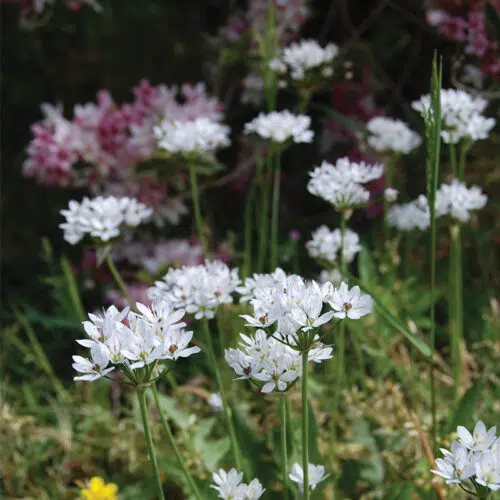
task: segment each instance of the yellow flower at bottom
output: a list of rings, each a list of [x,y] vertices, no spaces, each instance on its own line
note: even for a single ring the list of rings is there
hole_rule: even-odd
[[[112,483],[106,484],[102,478],[98,476],[91,478],[88,484],[88,487],[81,490],[81,500],[118,500],[117,493],[118,489],[116,484]]]

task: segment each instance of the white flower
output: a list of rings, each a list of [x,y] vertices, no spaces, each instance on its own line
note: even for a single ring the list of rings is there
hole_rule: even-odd
[[[325,470],[324,466],[316,465],[309,463],[308,467],[309,489],[314,490],[319,483],[324,480],[329,476],[325,474]],[[304,471],[302,466],[297,463],[292,464],[291,472],[289,475],[290,480],[297,484],[301,493],[303,492],[304,480]]]
[[[194,314],[195,319],[208,318],[213,318],[215,309],[222,304],[229,304],[233,302],[232,294],[240,283],[237,269],[231,269],[223,263],[218,261],[207,261],[204,265],[194,266],[184,266],[179,269],[170,269],[161,281],[157,281],[154,286],[148,290],[148,295],[153,299],[161,299],[178,308],[184,308],[188,313]]]
[[[328,302],[335,311],[334,316],[338,318],[343,318],[358,319],[365,315],[370,313],[372,309],[372,298],[368,295],[361,295],[359,286],[354,286],[350,291],[346,283],[342,283],[339,288],[334,290],[330,300]]]
[[[311,143],[314,135],[311,129],[310,131],[311,118],[305,115],[295,115],[286,110],[278,112],[276,111],[268,114],[260,113],[257,118],[246,124],[244,128],[245,134],[255,133],[264,139],[279,143],[283,143],[290,139],[296,143]]]
[[[345,263],[349,263],[353,261],[355,256],[361,249],[359,242],[359,238],[358,234],[349,229],[345,229],[343,241],[340,229],[336,229],[331,232],[324,224],[312,233],[312,239],[306,243],[306,247],[310,256],[314,258],[326,261],[330,263],[336,263],[339,259],[339,252],[343,242],[343,258]]]
[[[384,117],[374,117],[367,124],[367,129],[369,133],[368,143],[375,151],[384,152],[389,152],[407,154],[417,147],[421,144],[421,139],[419,135],[414,132],[402,121]]]
[[[104,242],[120,236],[122,226],[135,227],[149,218],[153,211],[135,199],[126,197],[118,198],[113,196],[105,197],[99,196],[91,200],[85,197],[80,204],[74,200],[69,201],[69,209],[59,211],[66,218],[66,222],[59,225],[64,231],[64,239],[71,244],[76,244],[87,234]]]
[[[259,274],[255,273],[251,278],[246,278],[243,286],[237,287],[236,291],[241,295],[240,302],[247,302],[252,298],[253,298],[257,289],[261,289],[273,287],[282,283],[286,280],[286,273],[281,268],[277,268],[272,274]]]
[[[495,125],[495,120],[492,118],[486,118],[482,114],[488,102],[481,97],[474,96],[462,90],[448,89],[441,89],[441,109],[443,128],[441,134],[444,142],[454,144],[459,142],[463,139],[474,141],[487,138],[490,131]],[[419,100],[412,103],[413,108],[418,111],[423,115],[425,111],[430,109],[430,95],[424,95]]]
[[[396,201],[399,195],[399,191],[393,188],[386,188],[384,191],[384,198],[387,202],[391,203]]]
[[[461,222],[467,222],[470,218],[470,211],[481,209],[486,205],[487,200],[487,196],[483,194],[480,188],[476,186],[472,186],[471,188],[467,188],[465,184],[454,179],[451,184],[442,184],[436,193],[436,216],[450,215],[453,218]]]
[[[338,52],[338,47],[334,44],[329,44],[323,48],[314,40],[304,40],[297,43],[293,43],[284,49],[278,58],[271,61],[269,65],[271,69],[279,73],[284,73],[288,70],[292,79],[297,80],[303,80],[311,70],[320,69],[322,74],[326,73],[325,77],[332,73],[331,64]]]
[[[496,440],[496,427],[494,426],[487,430],[485,425],[482,421],[478,421],[476,424],[472,434],[463,426],[457,426],[457,432],[459,436],[459,443],[472,452],[482,452],[489,448]]]
[[[402,231],[410,231],[415,229],[424,230],[430,226],[430,214],[426,199],[424,198],[405,204],[398,204],[393,206],[389,209],[387,217],[388,225]],[[421,201],[425,199],[425,202]]]
[[[320,197],[331,204],[338,209],[352,208],[364,204],[369,200],[370,194],[363,184],[379,178],[383,175],[384,169],[382,164],[370,165],[363,162],[358,163],[352,162],[347,157],[338,159],[335,165],[325,161],[319,166],[309,173],[311,178],[308,184],[307,188],[310,193]]]
[[[79,376],[74,377],[74,381],[94,381],[104,376],[114,370],[114,367],[107,368],[110,361],[109,355],[107,349],[102,344],[96,343],[90,348],[90,360],[81,356],[73,356],[73,368],[78,372],[84,374]]]
[[[478,484],[480,484],[491,490],[496,491],[500,490],[500,442],[498,442],[491,449],[487,450],[476,460],[475,465],[476,480]]]
[[[223,407],[223,402],[220,393],[212,393],[208,399],[207,401],[209,405],[213,412],[218,412],[222,411]]]
[[[217,149],[230,145],[229,136],[230,128],[206,117],[201,117],[191,121],[184,122],[178,121],[171,121],[167,119],[162,120],[159,126],[154,127],[154,132],[159,148],[174,153],[197,153],[204,154],[213,152]]]
[[[440,449],[444,456],[444,459],[436,459],[435,461],[437,468],[436,470],[432,470],[433,473],[444,478],[447,484],[458,484],[472,477],[475,473],[475,465],[473,455],[469,454],[466,448],[456,442],[452,442],[451,451]]]
[[[213,480],[215,484],[210,486],[218,492],[219,496],[218,498],[225,500],[258,500],[264,492],[262,485],[257,479],[254,479],[248,484],[241,482],[244,475],[233,468],[227,473],[222,469],[212,474]]]
[[[308,287],[302,296],[302,299],[299,306],[292,309],[290,315],[292,319],[304,332],[314,328],[317,328],[330,321],[334,314],[333,310],[321,314],[323,306],[323,299],[314,287]]]
[[[347,278],[343,278],[339,270],[335,268],[336,269],[322,270],[319,277],[319,282],[322,284],[328,283],[335,285],[339,286],[342,281],[348,282]]]

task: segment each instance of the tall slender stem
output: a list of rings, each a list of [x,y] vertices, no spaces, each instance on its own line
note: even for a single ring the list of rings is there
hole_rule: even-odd
[[[260,223],[259,230],[259,240],[258,265],[258,271],[263,273],[265,260],[267,251],[269,215],[269,202],[271,183],[269,178],[264,171],[261,180],[261,200],[259,214]]]
[[[284,490],[284,499],[287,500],[289,499],[288,481],[288,472],[287,437],[287,397],[283,394],[280,398],[280,422],[281,426],[280,430],[281,446],[281,455],[282,477],[283,484]]]
[[[281,168],[280,155],[279,151],[275,153],[274,174],[272,205],[271,235],[271,256],[270,260],[271,264],[271,272],[276,269],[278,262],[278,240],[279,210],[280,190]]]
[[[199,196],[196,173],[194,164],[190,163],[189,166],[189,170],[190,184],[192,195],[193,206],[197,230],[204,253],[205,259],[208,255],[208,245],[206,239],[205,230],[199,202]]]
[[[244,250],[242,272],[242,277],[245,278],[251,275],[252,265],[252,254],[253,232],[253,222],[254,218],[253,215],[254,201],[256,189],[256,179],[254,178],[249,189],[245,206],[244,223]]]
[[[161,479],[159,473],[155,450],[151,434],[149,423],[146,401],[145,394],[145,390],[138,390],[137,393],[138,398],[140,407],[144,430],[150,458],[151,463],[155,477],[157,492],[158,500],[165,500]]]
[[[186,479],[189,484],[194,495],[199,500],[203,500],[194,479],[188,469],[180,451],[177,446],[168,421],[165,416],[159,400],[159,396],[156,384],[152,383],[152,390],[155,402],[164,430],[167,435],[169,442]]]
[[[464,180],[466,160],[468,151],[470,146],[470,142],[466,139],[462,139],[460,143],[459,150],[459,155],[458,174],[459,180],[462,181]]]
[[[213,346],[208,320],[204,319],[202,322],[205,333],[208,354],[210,363],[215,375],[218,388],[221,395],[225,417],[227,422],[232,451],[236,466],[239,471],[243,471],[243,464],[235,431],[233,423],[231,409],[228,403],[227,397],[218,366]]]
[[[462,290],[463,286],[462,265],[461,233],[459,224],[453,224],[450,228],[451,243],[450,250],[451,275],[452,276],[450,293],[451,314],[452,336],[451,341],[452,363],[452,368],[455,385],[455,397],[459,397],[461,380],[463,369],[462,349],[463,333],[463,299]]]
[[[309,473],[308,469],[309,461],[309,415],[308,392],[308,350],[302,351],[302,454],[303,476],[303,500],[309,500]]]
[[[123,280],[112,259],[109,252],[108,252],[105,257],[106,262],[108,267],[112,274],[114,279],[122,293],[133,310],[135,308],[134,303]]]
[[[454,178],[458,178],[458,169],[457,164],[455,147],[453,143],[450,143],[449,146],[450,161],[452,172],[452,174]]]

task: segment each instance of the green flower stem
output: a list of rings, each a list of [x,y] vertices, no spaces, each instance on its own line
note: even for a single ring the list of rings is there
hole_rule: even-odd
[[[460,143],[459,150],[459,155],[458,174],[459,180],[463,182],[465,173],[465,169],[467,153],[470,147],[470,143],[467,139],[463,139]]]
[[[208,245],[206,239],[205,230],[200,208],[198,187],[197,182],[197,178],[194,164],[190,163],[189,166],[189,170],[190,184],[192,195],[193,206],[197,230],[201,245],[203,249],[205,258],[208,256]]]
[[[238,471],[243,471],[243,464],[236,435],[232,418],[231,408],[229,406],[224,386],[222,380],[220,372],[218,368],[209,326],[207,318],[201,321],[205,332],[205,334],[208,354],[210,363],[215,375],[218,388],[221,395],[225,417],[227,422],[232,451],[236,467]]]
[[[161,407],[157,388],[155,382],[152,385],[152,390],[156,406],[157,407],[164,430],[167,435],[170,444],[186,479],[190,486],[193,494],[199,500],[203,500],[193,477],[189,471],[183,458],[176,444],[169,424]]]
[[[303,481],[303,500],[309,500],[309,476],[308,472],[309,458],[309,416],[308,393],[308,350],[302,351],[302,449]]]
[[[219,341],[219,347],[221,355],[224,356],[226,347],[225,336],[225,332],[226,328],[224,322],[224,318],[222,315],[222,311],[219,307],[216,313],[216,319]]]
[[[244,250],[242,272],[242,278],[245,278],[251,275],[252,267],[252,254],[253,232],[253,225],[254,215],[253,217],[254,202],[256,190],[256,179],[254,178],[248,192],[245,208],[244,219]]]
[[[288,472],[287,437],[287,396],[283,394],[280,398],[280,422],[281,426],[280,430],[281,446],[281,456],[282,476],[284,491],[284,499],[287,500],[289,499],[288,481]]]
[[[112,274],[114,279],[122,293],[125,297],[131,308],[135,310],[135,305],[122,278],[113,261],[111,257],[109,252],[107,252],[105,258],[108,267]]]
[[[264,264],[267,251],[269,215],[269,201],[271,184],[269,177],[265,175],[265,172],[262,172],[260,185],[261,189],[261,198],[259,214],[260,223],[259,224],[259,247],[257,268],[258,266],[258,272],[264,272]]]
[[[463,335],[463,291],[462,260],[461,233],[459,224],[453,224],[450,228],[451,243],[450,250],[450,301],[451,336],[452,369],[455,386],[455,397],[459,396],[459,391],[463,369],[462,349]]]
[[[456,156],[455,145],[452,143],[449,144],[450,163],[453,177],[458,179],[458,170]]]
[[[157,492],[158,500],[165,500],[162,484],[159,473],[155,450],[152,438],[149,424],[147,408],[145,394],[145,390],[137,390],[137,394],[139,402],[145,435],[149,453],[151,463],[155,477]]]
[[[278,150],[275,154],[273,192],[272,200],[271,233],[270,237],[271,243],[270,272],[272,272],[276,269],[278,262],[278,237],[279,211],[280,189],[281,169],[280,154]]]

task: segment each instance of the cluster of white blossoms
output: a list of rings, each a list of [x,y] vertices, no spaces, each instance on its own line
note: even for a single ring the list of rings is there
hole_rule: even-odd
[[[262,138],[277,143],[284,143],[290,139],[295,143],[311,143],[314,136],[314,132],[310,130],[311,120],[309,116],[303,115],[295,115],[286,110],[282,111],[274,111],[268,114],[261,113],[253,120],[245,124],[244,129],[245,134],[256,134]]]
[[[218,492],[218,498],[225,500],[258,500],[263,494],[265,490],[258,479],[254,479],[248,484],[242,483],[243,473],[237,471],[237,470],[233,468],[228,472],[222,469],[212,474],[214,484],[210,486]]]
[[[369,146],[376,151],[381,152],[387,152],[407,154],[420,145],[422,141],[419,135],[411,130],[405,122],[385,117],[374,117],[367,124],[367,129],[369,133],[368,140]]]
[[[81,203],[74,200],[69,201],[69,209],[59,211],[67,220],[58,226],[64,231],[64,240],[73,245],[77,243],[87,235],[106,242],[119,236],[123,226],[136,227],[150,217],[152,213],[152,209],[132,198],[125,197],[119,198],[113,196],[105,197],[99,196],[93,199],[84,198]]]
[[[350,229],[346,229],[344,233],[343,242],[340,229],[336,229],[332,231],[326,226],[322,225],[312,233],[312,239],[306,243],[306,247],[310,256],[316,259],[330,263],[338,263],[339,259],[339,253],[342,249],[343,262],[347,263],[351,263],[356,255],[361,249],[359,242],[359,235]]]
[[[273,285],[254,288],[250,303],[253,308],[253,315],[241,315],[247,322],[247,326],[262,328],[276,327],[275,332],[284,343],[298,350],[308,349],[310,345],[302,346],[303,335],[330,321],[332,317],[357,319],[371,312],[371,298],[367,295],[361,297],[359,287],[348,290],[347,285],[343,282],[338,289],[328,282],[319,287],[315,282],[308,283],[301,277],[297,275],[288,275]],[[331,308],[323,313],[325,305]]]
[[[500,490],[500,438],[496,434],[496,426],[488,430],[482,421],[478,421],[472,434],[463,426],[457,427],[458,440],[452,443],[451,450],[441,449],[444,457],[435,460],[437,469],[431,472],[444,478],[447,484],[462,484],[469,480],[473,480],[484,488],[495,491]]]
[[[444,142],[455,144],[464,139],[468,141],[475,141],[487,138],[490,131],[495,125],[495,119],[486,117],[482,114],[487,105],[487,101],[481,97],[472,95],[462,90],[448,89],[441,89],[441,109],[443,129],[441,133]],[[427,94],[412,103],[412,107],[423,115],[430,109],[430,96]]]
[[[225,264],[219,261],[207,261],[204,265],[192,266],[184,266],[178,269],[170,269],[161,281],[156,281],[154,286],[148,290],[148,296],[152,299],[161,299],[176,307],[183,308],[197,319],[205,318],[210,319],[214,317],[216,308],[222,304],[229,304],[233,302],[232,294],[240,283],[237,268],[231,269]]]
[[[455,179],[449,184],[442,184],[436,193],[436,216],[443,216],[448,215],[452,218],[460,222],[467,222],[470,218],[470,212],[476,210],[483,208],[487,202],[487,196],[483,194],[480,188],[476,186],[472,186],[471,188],[467,188],[465,184]]]
[[[151,308],[140,303],[136,304],[138,312],[133,312],[127,307],[120,312],[114,306],[110,306],[102,315],[89,314],[90,321],[82,322],[88,338],[77,340],[79,344],[89,349],[89,357],[73,356],[73,368],[82,375],[76,376],[73,380],[94,381],[117,369],[122,370],[127,374],[135,370],[162,360],[171,360],[175,361],[179,358],[185,358],[200,351],[199,347],[188,347],[194,332],[184,330],[185,323],[179,321],[184,317],[184,310],[176,309],[164,302],[154,302]]]
[[[293,80],[302,80],[306,78],[310,72],[319,70],[323,76],[327,77],[333,75],[332,63],[338,53],[338,47],[332,43],[323,48],[314,40],[305,40],[297,43],[293,43],[284,49],[280,55],[269,63],[269,67],[273,70],[279,73],[289,73]]]
[[[220,148],[229,146],[230,142],[229,138],[230,128],[206,117],[201,117],[194,120],[185,122],[163,119],[159,125],[154,127],[154,132],[157,142],[158,147],[163,150],[173,153],[181,153],[185,154],[192,153],[204,154],[211,153]]]
[[[409,203],[393,205],[388,211],[387,220],[389,227],[393,227],[401,231],[411,231],[417,229],[422,231],[427,229],[430,225],[430,214],[426,197],[422,195],[420,198]]]
[[[325,161],[321,165],[310,172],[310,178],[307,188],[310,193],[319,197],[330,203],[338,210],[353,208],[368,202],[371,193],[362,185],[381,177],[384,172],[384,168],[382,164],[369,165],[364,162],[352,162],[346,157],[337,160],[335,165]]]
[[[318,465],[314,465],[310,463],[308,465],[308,472],[309,486],[310,490],[314,490],[319,483],[327,478],[329,476],[325,472],[324,466]],[[298,463],[294,463],[291,468],[291,472],[289,475],[290,480],[294,482],[298,485],[299,490],[302,495],[303,491],[304,475],[304,470],[302,466]]]

